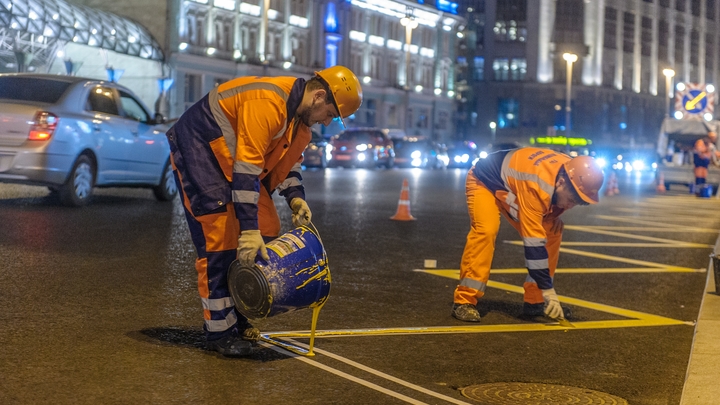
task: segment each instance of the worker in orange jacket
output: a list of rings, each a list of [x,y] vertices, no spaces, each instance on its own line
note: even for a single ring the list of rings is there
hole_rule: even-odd
[[[698,139],[694,146],[693,157],[695,182],[693,187],[691,187],[691,192],[700,193],[700,189],[706,182],[709,166],[711,162],[717,164],[720,152],[716,150],[717,135],[714,131],[709,131],[706,138]]]
[[[318,122],[328,126],[334,118],[346,118],[355,112],[362,103],[362,89],[356,76],[346,67],[335,66],[317,72],[310,80],[292,77],[240,77],[219,85],[185,112],[167,133],[175,178],[180,190],[191,237],[197,251],[198,288],[203,307],[206,347],[227,356],[242,356],[251,353],[251,342],[258,341],[259,333],[236,309],[228,287],[227,272],[230,265],[236,258],[247,266],[254,266],[256,255],[269,260],[265,244],[279,236],[281,224],[271,196],[276,189],[285,198],[293,212],[293,226],[307,225],[311,219],[311,211],[306,202],[301,173],[302,154],[311,139],[310,127]]]
[[[462,321],[479,322],[481,318],[476,306],[479,298],[483,297],[489,279],[496,238],[499,230],[501,213],[519,233],[522,239],[528,275],[524,284],[524,314],[531,316],[545,315],[553,319],[564,319],[564,313],[554,288],[553,279],[558,260],[564,222],[558,217],[565,211],[577,205],[595,204],[599,201],[598,192],[603,182],[603,173],[592,158],[587,156],[571,157],[552,150],[529,147],[495,152],[484,159],[480,159],[468,173],[466,181],[466,197],[471,223],[460,267],[460,281],[454,292],[453,316]]]

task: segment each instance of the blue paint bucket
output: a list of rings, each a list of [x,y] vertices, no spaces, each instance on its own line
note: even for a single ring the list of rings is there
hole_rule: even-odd
[[[710,198],[712,195],[713,190],[713,186],[710,184],[703,184],[702,186],[701,184],[699,191],[698,196],[704,198]]]
[[[270,259],[266,261],[258,256],[253,267],[244,266],[237,260],[232,263],[228,272],[228,280],[229,290],[238,311],[247,318],[255,319],[264,318],[304,308],[314,308],[324,304],[329,294],[331,279],[326,253],[316,230],[303,226],[290,231],[265,245]]]

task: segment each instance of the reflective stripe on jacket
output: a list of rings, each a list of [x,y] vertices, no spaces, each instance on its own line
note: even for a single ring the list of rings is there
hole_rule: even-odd
[[[552,201],[557,176],[563,164],[572,158],[564,154],[547,149],[533,148],[523,148],[490,154],[486,159],[480,159],[472,170],[473,174],[493,193],[510,219],[516,222],[523,242],[526,262],[529,274],[535,281],[540,289],[552,289],[552,279],[549,274],[548,253],[546,247],[547,240],[543,222],[553,220],[564,211],[552,205]]]
[[[182,173],[183,186],[195,216],[203,215],[219,208],[232,201],[242,230],[258,229],[257,205],[261,183],[270,193],[277,188],[288,201],[296,197],[304,198],[300,165],[302,161],[302,154],[311,138],[310,128],[295,118],[304,92],[305,80],[292,77],[240,77],[220,85],[186,111],[167,133],[177,170]]]

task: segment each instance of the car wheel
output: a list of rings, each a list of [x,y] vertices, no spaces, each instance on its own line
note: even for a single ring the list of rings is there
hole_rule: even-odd
[[[153,188],[153,192],[157,200],[162,201],[169,201],[175,198],[178,193],[177,185],[175,179],[173,172],[172,167],[169,161],[165,164],[162,178],[161,183]]]
[[[86,155],[81,155],[75,163],[65,183],[58,190],[61,203],[67,206],[79,207],[87,204],[91,198],[95,180],[95,165],[92,159]]]

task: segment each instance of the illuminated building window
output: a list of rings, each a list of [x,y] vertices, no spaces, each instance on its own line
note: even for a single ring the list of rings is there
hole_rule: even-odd
[[[325,19],[325,31],[328,32],[334,33],[338,32],[339,27],[337,22],[336,9],[334,3],[331,2],[327,4],[327,9]]]
[[[517,100],[512,98],[500,98],[498,101],[498,128],[517,128],[519,125],[519,104]]]

